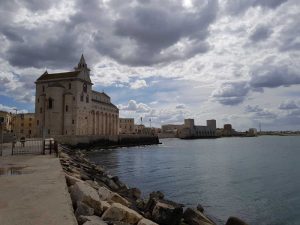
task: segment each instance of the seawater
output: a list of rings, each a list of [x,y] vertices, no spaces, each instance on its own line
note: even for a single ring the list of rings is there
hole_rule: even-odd
[[[263,136],[259,137],[241,138],[200,139],[196,140],[162,139],[162,145],[102,150],[89,154],[91,160],[104,166],[114,175],[119,176],[121,180],[132,187],[137,187],[141,189],[145,196],[156,189],[164,192],[166,197],[177,202],[194,207],[199,203],[204,206],[206,213],[213,216],[219,224],[225,224],[228,217],[233,215],[242,218],[251,225],[300,225],[300,136]]]

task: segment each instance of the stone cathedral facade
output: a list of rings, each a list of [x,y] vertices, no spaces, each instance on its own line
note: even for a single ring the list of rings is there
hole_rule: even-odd
[[[103,92],[99,92],[92,90],[93,83],[90,78],[90,70],[86,63],[83,55],[74,71],[49,74],[47,71],[36,80],[36,92],[35,111],[37,132],[38,136],[73,135],[117,135],[119,128],[119,109],[113,104],[112,104],[109,96]]]

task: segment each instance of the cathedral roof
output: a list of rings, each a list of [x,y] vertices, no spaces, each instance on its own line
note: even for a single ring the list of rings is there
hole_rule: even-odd
[[[37,79],[37,81],[48,80],[56,79],[71,78],[77,78],[77,77],[80,72],[80,71],[64,72],[60,73],[56,73],[48,74],[47,71]]]

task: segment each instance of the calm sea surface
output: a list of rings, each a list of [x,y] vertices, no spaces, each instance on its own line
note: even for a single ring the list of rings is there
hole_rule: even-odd
[[[91,160],[104,166],[114,175],[118,175],[120,179],[132,187],[139,187],[145,195],[155,190],[159,190],[165,193],[166,197],[189,206],[195,206],[199,203],[203,205],[206,212],[214,217],[219,223],[224,223],[230,215],[234,215],[243,219],[251,225],[300,225],[300,137],[293,137],[266,136],[250,138],[230,138],[189,140],[169,139],[162,139],[162,144],[154,146],[124,148],[109,150],[103,150],[90,154]]]

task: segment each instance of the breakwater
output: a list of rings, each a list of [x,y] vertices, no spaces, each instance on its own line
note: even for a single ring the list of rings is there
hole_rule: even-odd
[[[112,176],[101,166],[90,162],[82,151],[78,150],[71,150],[65,147],[60,155],[61,163],[66,174],[66,179],[73,203],[74,211],[76,217],[79,225],[99,224],[104,225],[157,225],[215,225],[216,223],[204,213],[204,209],[201,205],[185,208],[183,204],[177,203],[165,198],[163,193],[156,191],[152,192],[147,198],[142,198],[141,191],[137,188],[131,188],[126,185],[116,176]],[[225,225],[245,225],[247,224],[235,217],[230,217]]]

